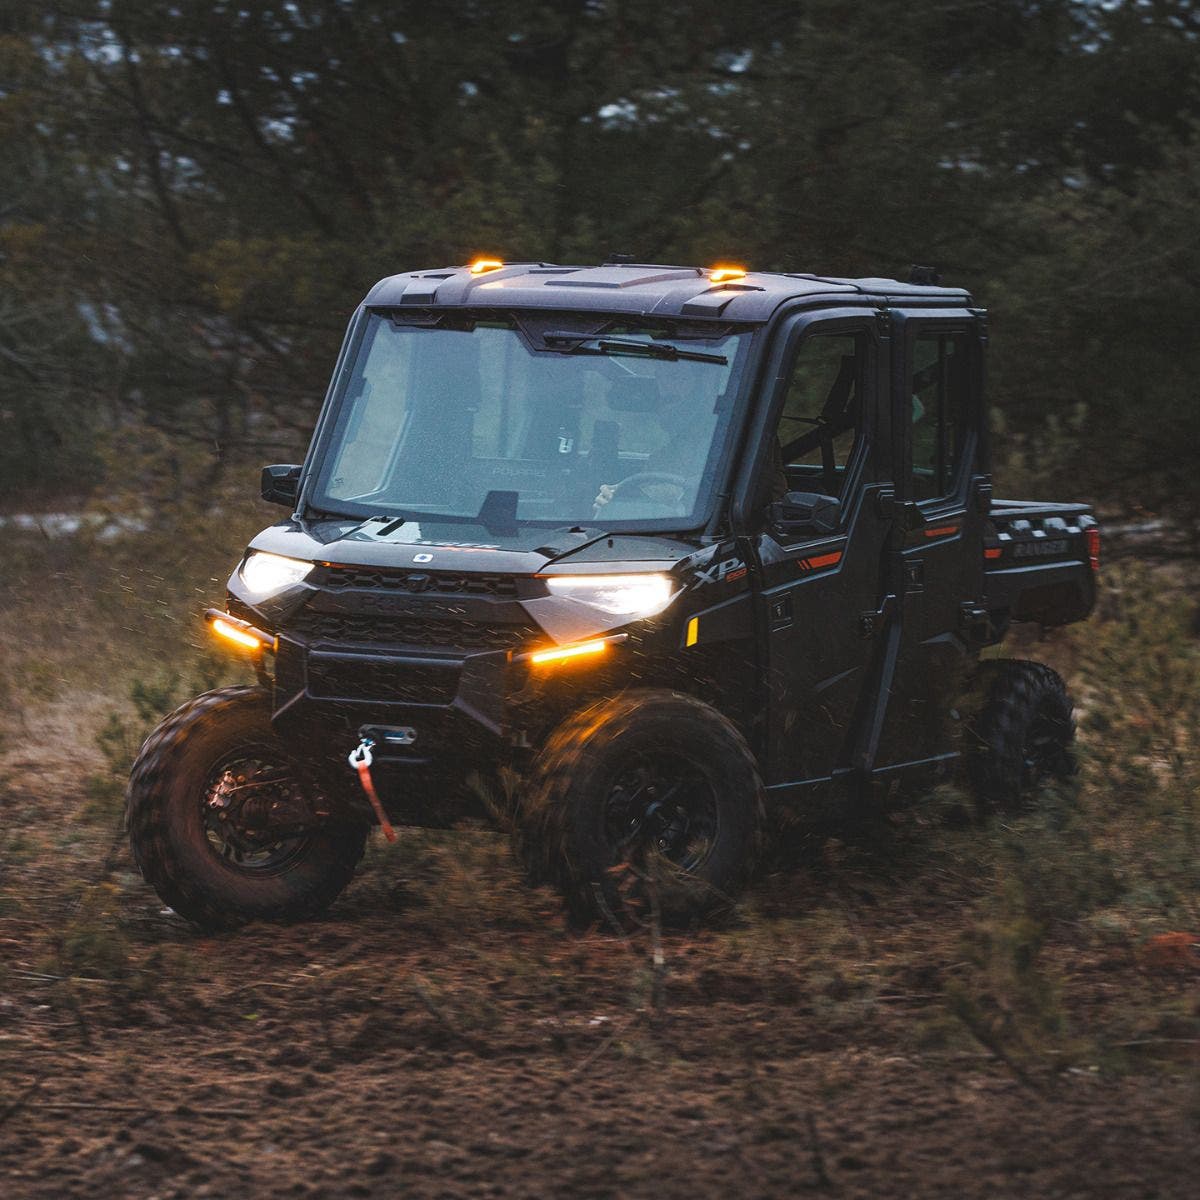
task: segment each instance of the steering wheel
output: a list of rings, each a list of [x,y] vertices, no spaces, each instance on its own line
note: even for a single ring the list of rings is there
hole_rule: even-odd
[[[652,501],[645,490],[647,487],[662,484],[678,486],[685,493],[690,483],[684,476],[672,473],[647,471],[628,476],[612,486],[612,493],[609,498],[609,503],[617,499],[623,491],[635,489]],[[595,505],[593,516],[598,518],[605,505]]]

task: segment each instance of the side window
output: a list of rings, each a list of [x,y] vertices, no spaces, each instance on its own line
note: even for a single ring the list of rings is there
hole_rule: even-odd
[[[818,334],[802,342],[791,369],[777,433],[779,460],[790,491],[816,492],[840,498],[845,485],[846,472],[862,433],[862,394],[865,371],[866,343],[864,334]]]
[[[919,333],[914,342],[910,383],[912,427],[912,460],[911,493],[914,500],[921,501],[947,496],[953,491],[962,451],[970,387],[969,342],[965,332]]]

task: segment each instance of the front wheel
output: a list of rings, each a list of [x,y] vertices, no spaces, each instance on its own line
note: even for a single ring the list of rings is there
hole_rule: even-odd
[[[254,919],[293,920],[311,916],[326,908],[348,884],[363,853],[367,830],[361,823],[328,824],[319,800],[270,726],[270,694],[260,687],[231,687],[205,693],[168,715],[148,738],[132,768],[127,797],[126,820],[134,858],[143,875],[168,906],[204,929],[230,928]]]
[[[521,804],[518,819],[518,838],[525,864],[535,878],[555,883],[576,922],[627,926],[655,915],[666,925],[689,925],[726,913],[748,880],[757,856],[763,819],[763,790],[752,753],[737,729],[715,710],[691,696],[666,690],[634,691],[596,704],[565,721],[547,742]]]

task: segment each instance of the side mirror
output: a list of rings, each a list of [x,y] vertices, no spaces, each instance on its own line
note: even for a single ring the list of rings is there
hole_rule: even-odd
[[[797,536],[812,535],[819,536],[836,532],[840,523],[840,501],[834,497],[813,493],[789,492],[781,499],[771,504],[769,511],[771,527],[786,540]]]
[[[301,465],[289,464],[263,466],[261,474],[261,498],[268,502],[286,505],[294,508],[298,498],[299,482],[302,469]]]

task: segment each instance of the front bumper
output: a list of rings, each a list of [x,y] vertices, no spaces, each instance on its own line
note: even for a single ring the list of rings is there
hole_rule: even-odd
[[[523,771],[549,731],[571,712],[599,696],[623,690],[646,669],[646,629],[597,630],[576,602],[549,595],[541,578],[318,564],[304,584],[266,605],[252,607],[231,582],[227,605],[231,614],[270,631],[275,639],[273,728],[329,792],[355,795],[347,757],[368,729],[374,745],[376,787],[392,818],[436,826],[470,815],[494,819],[494,812],[473,812],[479,781],[495,781],[501,766]],[[626,643],[619,652],[571,655],[579,642]],[[535,656],[565,652],[559,662],[535,661]]]
[[[368,647],[306,643],[286,634],[280,636],[276,656],[274,725],[278,733],[293,745],[351,749],[367,725],[406,727],[416,734],[409,745],[380,745],[375,757],[396,765],[429,766],[460,764],[480,755],[494,759],[507,733],[506,699],[514,689],[508,651],[499,650],[458,655],[444,650],[426,652],[396,647]]]

